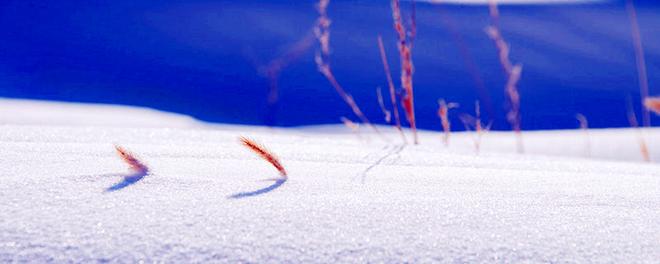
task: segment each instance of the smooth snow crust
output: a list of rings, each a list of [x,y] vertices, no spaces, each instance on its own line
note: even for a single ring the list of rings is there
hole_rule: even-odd
[[[146,108],[130,106],[124,106],[120,107],[112,105],[73,103],[56,103],[30,100],[4,99],[0,98],[0,124],[44,125],[65,126],[103,126],[126,127],[186,127],[199,126],[199,122],[187,116],[157,111]]]
[[[355,135],[338,126],[297,129],[272,129],[244,126],[214,126],[199,124],[188,127],[145,127],[85,125],[85,119],[61,125],[16,124],[6,115],[0,116],[0,262],[116,262],[161,261],[175,263],[203,262],[318,263],[358,262],[470,262],[578,262],[657,263],[660,258],[660,166],[636,161],[634,139],[630,130],[591,131],[591,143],[596,157],[605,152],[604,159],[586,158],[581,145],[582,131],[540,132],[524,133],[530,155],[512,154],[514,140],[510,133],[492,133],[484,138],[484,152],[476,156],[469,144],[470,134],[456,133],[449,149],[443,148],[439,132],[422,132],[420,146],[401,146],[395,130],[385,133],[389,143],[372,134]],[[151,168],[150,174],[130,186],[111,192],[105,191],[129,173],[113,149],[115,142],[138,155]],[[238,136],[249,136],[277,154],[289,173],[288,181],[272,188],[278,171],[238,144]],[[103,117],[115,121],[127,116],[142,118],[140,112],[132,108],[110,107],[112,114]],[[34,112],[51,104],[20,102],[12,105],[3,99],[0,109],[16,107]],[[61,104],[76,116],[97,106]],[[145,111],[151,122],[169,122],[172,115]],[[646,130],[647,138],[659,138],[658,130]],[[240,192],[257,194],[231,198]]]

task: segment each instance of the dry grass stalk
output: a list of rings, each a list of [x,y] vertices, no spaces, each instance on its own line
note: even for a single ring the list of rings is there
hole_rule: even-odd
[[[443,99],[439,100],[438,101],[439,107],[437,113],[438,117],[440,118],[444,133],[443,142],[446,148],[447,147],[449,146],[449,141],[451,130],[451,124],[449,120],[448,114],[450,109],[457,108],[459,104],[455,103],[448,103]]]
[[[634,47],[636,62],[636,66],[638,73],[638,80],[642,105],[649,95],[648,79],[644,53],[640,31],[637,16],[636,10],[634,6],[633,0],[626,0],[626,8],[630,21],[631,27],[631,31]],[[642,110],[642,115],[643,125],[646,127],[650,126],[650,115],[649,110],[643,107]]]
[[[518,92],[517,86],[522,70],[522,65],[518,64],[514,65],[511,62],[509,57],[510,49],[503,37],[499,25],[499,12],[496,0],[489,0],[489,10],[491,21],[491,25],[486,28],[486,33],[493,41],[498,51],[499,60],[507,78],[507,82],[505,90],[510,106],[509,111],[507,115],[507,119],[516,134],[517,140],[517,150],[520,154],[524,152],[524,148],[521,131],[520,104],[520,96]]]
[[[316,53],[315,59],[318,69],[326,78],[337,92],[351,109],[354,114],[364,123],[368,125],[378,134],[380,134],[378,130],[363,113],[351,95],[346,92],[336,79],[332,71],[329,58],[330,58],[330,27],[331,21],[327,15],[327,7],[329,4],[330,0],[319,0],[317,7],[317,10],[319,14],[314,32],[320,46],[320,52]]]
[[[130,174],[123,175],[123,180],[107,188],[105,192],[112,192],[120,190],[132,185],[140,181],[149,173],[149,169],[144,163],[140,162],[136,156],[127,150],[121,147],[122,146],[115,145],[115,149],[120,157],[125,163],[129,165],[131,172]]]
[[[391,121],[391,112],[388,110],[387,109],[384,103],[381,88],[379,87],[378,86],[376,90],[378,102],[382,112],[383,112],[385,121],[388,123],[392,122]]]
[[[516,64],[513,68],[508,80],[506,88],[506,92],[508,96],[510,105],[509,111],[507,115],[507,119],[511,125],[513,129],[516,134],[517,144],[517,150],[519,153],[523,153],[524,149],[521,131],[520,118],[520,96],[517,89],[517,82],[519,81],[522,69],[522,65]]]
[[[635,114],[632,108],[632,106],[629,102],[628,107],[628,119],[631,126],[632,127],[637,131],[637,138],[640,149],[640,153],[642,157],[645,162],[650,162],[650,156],[646,142],[643,136],[642,132],[639,128],[636,115]]]
[[[480,110],[480,106],[479,101],[475,101],[475,117],[468,114],[464,114],[459,117],[463,123],[467,131],[469,131],[474,128],[476,135],[473,139],[476,153],[479,155],[482,136],[489,131],[491,123],[487,124],[489,125],[484,126],[481,120]]]
[[[116,145],[115,148],[118,154],[123,161],[128,164],[131,169],[135,172],[140,173],[146,173],[149,171],[148,167],[138,160],[135,155],[130,152],[122,147]]]
[[[403,87],[404,93],[402,100],[402,106],[406,113],[406,117],[413,133],[414,143],[418,145],[418,140],[414,108],[413,89],[413,77],[414,69],[412,61],[412,55],[411,51],[416,32],[414,19],[414,15],[411,21],[412,29],[408,32],[402,22],[400,7],[400,4],[398,0],[392,0],[391,4],[395,30],[398,38],[398,48],[400,56],[401,66],[401,86]]]
[[[589,134],[588,129],[588,121],[586,117],[582,114],[579,113],[575,116],[579,123],[580,128],[583,132],[584,130],[585,140],[585,155],[588,157],[592,156],[591,155],[591,146]]]
[[[390,98],[392,104],[395,121],[395,125],[397,129],[400,133],[404,142],[407,143],[407,140],[405,136],[401,127],[401,124],[396,95],[395,86],[394,86],[388,61],[386,55],[385,49],[383,43],[382,38],[379,34],[378,38],[378,42],[380,53],[381,58],[388,83]]]
[[[279,160],[274,154],[264,147],[258,144],[254,141],[250,139],[244,137],[240,137],[239,139],[242,145],[248,148],[262,158],[270,163],[279,171],[281,176],[285,178],[288,176],[284,168],[279,161]]]

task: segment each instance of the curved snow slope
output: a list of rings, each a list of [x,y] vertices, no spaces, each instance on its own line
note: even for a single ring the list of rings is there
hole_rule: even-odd
[[[105,105],[99,104],[65,103],[61,103],[27,100],[5,99],[0,98],[0,124],[25,125],[29,125],[78,126],[104,126],[127,127],[189,127],[200,126],[199,122],[188,116],[163,112],[141,107]]]
[[[397,134],[386,132],[392,142],[384,144],[377,136],[363,133],[362,140],[350,133],[336,133],[343,128],[275,129],[241,126],[206,126],[179,128],[20,125],[3,122],[0,134],[0,262],[135,262],[139,261],[194,262],[250,262],[271,263],[292,262],[325,263],[348,262],[615,262],[652,263],[660,259],[660,228],[660,166],[635,162],[600,161],[581,158],[564,158],[497,153],[494,141],[509,139],[511,134],[492,134],[483,140],[493,148],[477,157],[463,141],[467,135],[456,134],[455,149],[442,148],[437,133],[421,133],[422,145],[399,148]],[[118,143],[136,153],[151,169],[151,173],[136,183],[114,192],[104,190],[120,181],[127,169],[114,152],[112,142]],[[278,172],[237,143],[239,135],[251,137],[264,144],[279,156],[289,173],[289,180],[277,186],[265,179],[276,177]],[[560,132],[539,132],[527,138],[530,148],[569,152],[580,132]],[[631,145],[609,139],[630,133],[623,130],[612,130],[592,135],[594,147],[608,145],[626,149]],[[120,117],[141,114],[117,106],[114,112]],[[266,189],[240,199],[229,199],[232,195]],[[558,140],[566,135],[568,144],[548,144],[544,140]],[[68,106],[73,112],[86,111],[91,107]],[[146,114],[166,124],[169,116],[161,118]],[[658,130],[648,130],[649,135],[659,136]]]

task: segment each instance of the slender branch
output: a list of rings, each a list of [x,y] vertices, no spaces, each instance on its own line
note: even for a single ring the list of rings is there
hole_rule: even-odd
[[[642,105],[644,104],[644,100],[649,97],[649,92],[647,72],[645,58],[636,10],[634,6],[633,0],[626,0],[626,9],[628,13],[631,26],[631,31],[634,47],[636,62],[636,66],[638,73],[638,80]],[[650,112],[644,107],[642,107],[642,113],[643,127],[650,127]]]
[[[638,123],[637,118],[633,109],[630,97],[628,97],[627,104],[627,114],[630,125],[634,128],[637,133],[637,138],[640,150],[640,154],[641,154],[644,161],[646,162],[650,162],[650,156],[647,145],[641,130],[639,127]]]
[[[332,71],[330,64],[330,48],[329,44],[330,36],[330,30],[329,30],[331,22],[327,15],[327,7],[329,4],[330,0],[319,0],[317,7],[317,10],[319,14],[314,32],[320,46],[320,52],[316,53],[315,61],[319,70],[328,80],[332,86],[351,109],[356,116],[364,123],[370,126],[376,133],[380,135],[379,130],[369,120],[363,113],[351,95],[346,92],[336,79]]]
[[[391,102],[392,103],[393,111],[395,119],[395,124],[397,129],[400,133],[404,143],[407,143],[407,140],[405,136],[401,127],[401,123],[400,118],[396,96],[395,86],[394,86],[388,61],[386,55],[385,49],[383,43],[382,38],[379,34],[378,38],[378,42],[381,58],[388,83]]]
[[[384,115],[384,118],[387,123],[390,123],[391,121],[391,112],[388,110],[387,109],[384,103],[384,98],[383,100],[382,92],[380,87],[376,87],[378,88],[376,90],[378,103]]]

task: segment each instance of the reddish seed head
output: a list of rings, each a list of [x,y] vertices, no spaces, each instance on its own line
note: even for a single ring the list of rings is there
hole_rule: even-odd
[[[270,163],[279,171],[282,176],[286,178],[287,174],[284,168],[280,163],[277,157],[264,147],[258,144],[252,140],[244,137],[240,137],[239,139],[242,144],[258,155],[263,159]]]
[[[115,145],[115,148],[119,156],[129,165],[132,170],[143,172],[147,172],[148,170],[147,166],[143,164],[131,153],[125,149],[120,146]]]
[[[644,101],[644,105],[648,110],[652,111],[657,114],[660,115],[660,97],[647,97]]]
[[[401,13],[399,0],[392,0],[391,5],[392,11],[392,15],[394,22],[394,28],[397,34],[398,40],[398,46],[401,64],[401,85],[405,93],[404,98],[402,101],[402,105],[406,113],[406,117],[410,124],[413,134],[415,144],[418,144],[416,129],[413,96],[413,69],[411,53],[413,35],[415,35],[414,8],[413,9],[413,15],[411,18],[411,22],[413,29],[410,31],[407,31],[401,19]],[[411,38],[406,38],[407,35]],[[411,34],[405,34],[408,32]]]
[[[444,142],[445,146],[448,146],[449,142],[449,137],[451,128],[451,124],[449,120],[448,113],[450,109],[458,107],[458,104],[454,103],[448,103],[443,99],[442,99],[438,101],[439,107],[437,113],[438,116],[441,120],[441,124],[443,128],[443,130],[445,134],[444,138]]]

